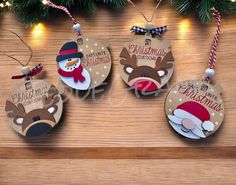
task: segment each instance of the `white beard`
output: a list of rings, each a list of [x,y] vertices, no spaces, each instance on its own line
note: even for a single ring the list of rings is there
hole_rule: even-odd
[[[86,78],[84,79],[86,80],[81,83],[80,81],[76,82],[74,82],[74,78],[72,77],[64,77],[60,75],[59,75],[62,81],[69,86],[74,89],[81,90],[87,90],[89,87],[91,83],[91,77],[88,71],[84,68],[83,67],[82,75]],[[58,67],[64,71],[69,72],[73,71],[73,70],[81,65],[81,61],[79,58],[79,61],[75,64],[68,67],[66,64],[70,61],[68,59],[58,62]],[[71,58],[72,62],[74,60],[78,60],[78,58]]]
[[[202,123],[199,119],[190,114],[189,113],[182,110],[178,110],[178,109],[174,111],[174,115],[168,115],[169,122],[174,129],[180,134],[188,138],[195,139],[205,138],[206,136],[203,131],[203,127],[202,129],[201,124]],[[183,119],[188,119],[192,121],[195,125],[194,129],[190,130],[191,129],[186,129],[182,124]]]

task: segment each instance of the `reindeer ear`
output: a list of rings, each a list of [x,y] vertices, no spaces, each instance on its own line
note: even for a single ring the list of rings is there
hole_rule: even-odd
[[[124,69],[125,72],[129,75],[132,73],[134,69],[130,66],[125,66]]]
[[[22,117],[17,117],[14,119],[14,123],[18,125],[22,125],[22,124],[24,120],[24,118]]]
[[[158,70],[160,71],[157,71],[158,75],[161,77],[165,76],[166,72],[167,71],[162,70]]]

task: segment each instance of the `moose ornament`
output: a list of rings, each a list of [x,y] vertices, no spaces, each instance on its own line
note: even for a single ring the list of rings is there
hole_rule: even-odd
[[[159,27],[155,28],[152,23],[155,14],[154,10],[151,20],[148,20],[142,11],[139,11],[147,22],[146,28],[139,27],[134,25],[131,30],[135,33],[143,36],[132,41],[125,45],[122,50],[120,56],[120,73],[122,78],[126,84],[136,90],[146,92],[153,92],[159,90],[168,83],[173,73],[174,63],[174,59],[171,50],[171,46],[169,41],[160,36],[166,31],[167,26]],[[135,4],[130,0],[129,3],[136,8]],[[161,0],[157,3],[156,10],[161,2]]]

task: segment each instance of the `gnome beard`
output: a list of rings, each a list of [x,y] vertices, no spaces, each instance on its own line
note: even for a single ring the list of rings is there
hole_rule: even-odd
[[[82,90],[87,90],[89,87],[91,82],[91,78],[89,72],[85,69],[82,67],[80,58],[69,58],[71,59],[66,59],[58,63],[59,65],[59,69],[58,71],[60,75],[60,77],[66,84],[75,89]],[[72,61],[75,61],[74,64],[68,66],[68,63],[74,62]]]
[[[195,139],[206,138],[205,132],[210,132],[214,130],[214,125],[209,119],[210,116],[207,110],[201,105],[195,102],[185,102],[185,103],[177,107],[178,108],[174,111],[173,115],[168,115],[168,118],[169,122],[174,129],[180,134],[188,138]]]

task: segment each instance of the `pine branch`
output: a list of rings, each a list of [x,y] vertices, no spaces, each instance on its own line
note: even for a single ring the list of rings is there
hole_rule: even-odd
[[[227,14],[236,11],[236,2],[232,2],[231,0],[170,0],[171,4],[172,4],[177,7],[177,11],[181,13],[186,15],[190,13],[195,13],[199,18],[202,23],[206,23],[212,19],[212,16],[210,12],[210,8],[214,7],[220,12],[223,14]]]
[[[47,7],[42,4],[42,0],[12,0],[13,2],[13,10],[18,16],[20,21],[25,24],[33,24],[37,22],[42,19],[44,19],[50,17],[54,13],[59,11],[49,7]],[[98,4],[106,4],[116,8],[121,8],[125,6],[126,4],[126,0],[52,0],[53,3],[67,7],[70,10],[81,10],[85,10],[89,12],[94,12],[96,9]]]

